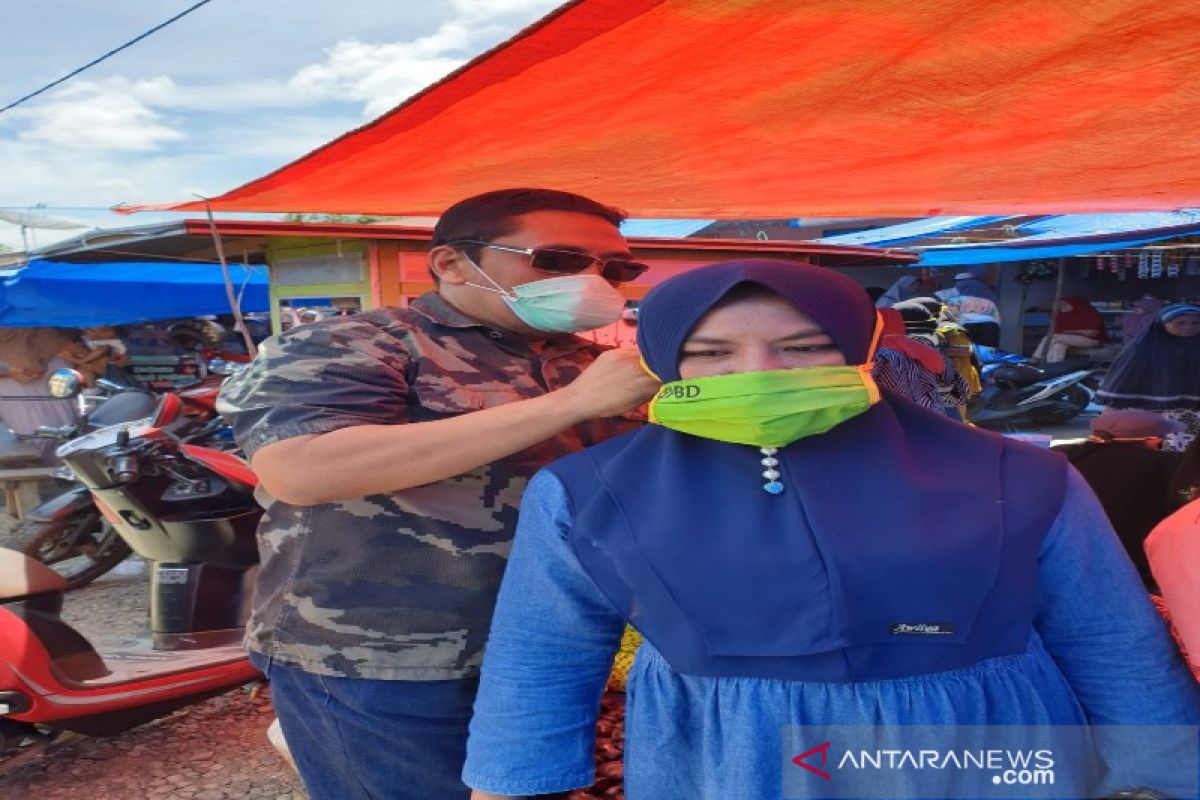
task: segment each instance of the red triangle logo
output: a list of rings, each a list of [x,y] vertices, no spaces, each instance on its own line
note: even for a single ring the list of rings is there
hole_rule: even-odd
[[[792,759],[793,763],[802,768],[814,773],[827,780],[831,780],[831,775],[822,769],[806,762],[806,759],[818,753],[820,754],[820,766],[824,766],[827,760],[828,751],[831,746],[831,742],[827,741],[800,754]]]

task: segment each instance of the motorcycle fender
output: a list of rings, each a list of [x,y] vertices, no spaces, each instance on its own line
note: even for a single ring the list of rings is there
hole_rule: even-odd
[[[37,522],[50,522],[96,507],[90,492],[86,487],[78,486],[67,491],[41,504],[32,510],[26,515],[26,519]]]

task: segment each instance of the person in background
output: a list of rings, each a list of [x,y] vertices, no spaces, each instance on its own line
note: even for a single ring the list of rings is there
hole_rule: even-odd
[[[887,291],[886,287],[873,286],[869,286],[864,288],[873,303],[876,303]]]
[[[1169,622],[1184,657],[1188,662],[1196,678],[1200,681],[1200,498],[1187,504],[1156,526],[1145,541],[1145,552],[1151,570],[1159,588],[1163,602],[1160,609]]]
[[[1123,348],[1104,379],[1097,393],[1096,403],[1115,408],[1136,408],[1155,412],[1183,423],[1183,430],[1168,435],[1164,445],[1167,449],[1182,451],[1200,434],[1200,305],[1176,304],[1162,309],[1151,324]]]
[[[955,275],[955,284],[952,288],[935,293],[943,301],[956,320],[967,332],[974,343],[998,348],[1000,336],[1000,316],[998,308],[998,298],[994,291],[970,272],[963,272]]]
[[[813,265],[753,259],[705,266],[670,277],[643,300],[637,341],[648,370],[664,382],[650,408],[651,426],[559,460],[535,476],[523,500],[518,531],[491,627],[463,776],[478,800],[566,791],[591,784],[598,701],[626,621],[645,637],[628,678],[624,789],[634,800],[766,800],[829,796],[828,785],[793,764],[823,738],[819,726],[979,726],[1153,725],[1153,753],[1098,737],[1095,750],[1107,769],[1101,778],[1081,759],[1055,764],[1055,796],[1092,798],[1129,785],[1184,792],[1195,779],[1194,743],[1171,740],[1172,728],[1200,723],[1200,695],[1091,491],[1061,456],[962,425],[879,391],[868,370],[880,330],[867,296],[847,277]],[[949,769],[888,773],[888,797],[949,797]],[[785,769],[810,782],[802,793],[784,792]]]
[[[1153,412],[1136,409],[1108,409],[1090,421],[1091,435],[1086,442],[1058,446],[1053,448],[1065,455],[1088,483],[1100,501],[1109,520],[1148,589],[1154,591],[1154,580],[1144,552],[1145,539],[1153,528],[1181,505],[1173,479],[1183,463],[1183,454],[1160,449],[1166,437],[1182,429],[1181,424]]]
[[[218,405],[261,481],[260,565],[246,639],[252,662],[267,674],[284,736],[312,800],[464,800],[470,792],[460,779],[470,715],[487,628],[515,528],[518,502],[532,473],[555,458],[641,426],[637,410],[658,386],[641,368],[635,350],[608,350],[574,334],[616,322],[625,304],[615,286],[644,273],[618,229],[623,213],[579,195],[544,189],[506,189],[468,198],[447,209],[434,228],[429,263],[437,288],[402,308],[384,308],[299,326],[264,342],[255,361],[224,384]]]
[[[1086,299],[1079,297],[1065,297],[1060,300],[1053,334],[1043,338],[1033,353],[1033,360],[1049,364],[1061,362],[1066,359],[1069,349],[1090,350],[1105,344],[1108,339],[1102,315]]]
[[[931,273],[920,272],[916,274],[903,276],[893,283],[875,302],[876,307],[883,308],[893,306],[898,303],[918,297],[934,294],[938,287],[936,280]]]
[[[86,354],[89,350],[78,341],[78,332],[73,329],[42,327],[38,328],[0,328],[0,419],[17,435],[30,436],[41,426],[60,427],[74,424],[79,417],[75,400],[51,397],[46,382],[50,373],[57,369],[78,367],[74,356]],[[48,466],[59,463],[55,453],[58,443],[47,439],[30,439],[25,441],[29,449],[39,453],[42,462]]]
[[[969,399],[969,386],[950,360],[932,345],[908,336],[904,317],[897,307],[877,310],[884,324],[884,334],[873,363],[873,376],[880,386],[925,408],[961,419],[960,409]]]
[[[1152,295],[1147,294],[1134,303],[1129,313],[1122,316],[1121,323],[1121,342],[1126,344],[1132,341],[1147,327],[1153,323],[1159,313],[1167,304],[1162,300]]]

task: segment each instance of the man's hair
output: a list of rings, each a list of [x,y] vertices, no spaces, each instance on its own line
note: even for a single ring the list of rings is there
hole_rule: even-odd
[[[565,211],[597,216],[617,226],[627,218],[623,211],[570,192],[549,189],[527,188],[514,188],[488,192],[459,201],[444,212],[433,229],[432,247],[468,240],[489,242],[517,230],[516,217],[538,211]],[[480,247],[465,245],[460,248],[473,260],[478,262]]]

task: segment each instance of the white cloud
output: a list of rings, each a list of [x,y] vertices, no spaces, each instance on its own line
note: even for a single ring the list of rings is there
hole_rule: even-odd
[[[451,0],[451,6],[458,17],[465,20],[488,19],[510,15],[519,15],[531,19],[536,15],[543,15],[553,8],[561,4],[558,0]]]
[[[26,120],[31,124],[18,134],[22,141],[39,142],[76,150],[105,151],[154,151],[166,143],[185,139],[184,133],[162,122],[161,116],[147,103],[170,94],[174,87],[170,80],[165,78],[133,82],[120,78],[105,81],[101,83],[82,81],[55,94],[52,100],[13,112],[14,118]]]
[[[302,95],[321,100],[356,100],[364,103],[363,113],[367,116],[376,116],[385,112],[431,83],[441,78],[464,63],[471,35],[464,27],[448,23],[432,35],[409,42],[381,44],[371,44],[353,40],[340,42],[328,51],[324,62],[303,67],[289,81],[289,86]]]
[[[215,20],[208,29],[197,14],[191,34],[156,37],[58,88],[0,116],[0,205],[26,207],[45,202],[48,213],[77,217],[80,208],[187,199],[193,191],[214,196],[271,171],[359,125],[366,118],[382,114],[555,7],[559,0],[426,0],[419,9],[385,0],[360,0],[333,24],[320,12],[283,14],[291,6],[280,0],[261,0],[254,9],[278,29],[270,42],[257,37],[255,24],[233,29]],[[22,50],[20,41],[0,55],[0,84],[9,79],[6,95],[17,96],[29,90],[27,74],[49,81],[93,47],[92,30],[79,27]],[[97,225],[136,225],[151,220],[143,215],[118,219],[97,211]],[[16,227],[0,223],[0,244],[20,245]],[[41,6],[25,20],[31,24],[52,13]],[[50,8],[63,9],[66,0],[49,0]],[[41,243],[57,235],[48,231],[37,234]],[[97,26],[112,23],[111,15],[97,18]]]
[[[326,51],[326,61],[301,68],[288,82],[290,87],[303,95],[317,99],[359,101],[364,103],[363,113],[367,118],[381,115],[464,64],[470,58],[513,32],[513,21],[501,19],[520,14],[526,22],[558,5],[554,0],[450,0],[455,17],[442,24],[433,34],[404,42],[373,44],[354,39],[341,41]]]

